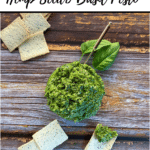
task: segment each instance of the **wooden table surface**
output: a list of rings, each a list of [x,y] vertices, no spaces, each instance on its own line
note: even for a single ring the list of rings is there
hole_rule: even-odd
[[[149,64],[149,13],[53,13],[48,20],[52,27],[45,32],[46,41],[47,41],[50,53],[44,56],[39,57],[22,63],[18,50],[16,50],[11,53],[5,48],[1,48],[1,133],[1,146],[2,150],[17,150],[18,147],[32,139],[32,135],[39,130],[55,119],[57,119],[62,127],[69,137],[70,139],[55,149],[58,150],[83,150],[88,142],[97,124],[100,123],[108,126],[117,131],[119,135],[117,140],[111,150],[148,150],[149,144],[148,140],[149,134],[149,107],[148,103],[149,99],[149,74],[148,70]],[[97,39],[109,21],[114,22],[104,38],[112,42],[119,42],[121,47],[118,55],[112,67],[107,71],[102,72],[98,71],[97,72],[103,79],[105,86],[106,94],[103,98],[102,106],[96,115],[77,123],[65,120],[49,110],[46,99],[44,96],[44,92],[48,78],[56,68],[64,64],[79,60],[81,54],[80,47],[81,43],[88,40]],[[1,28],[4,28],[14,20],[20,13],[1,13]],[[87,64],[92,65],[92,58]],[[87,54],[83,59],[84,61],[87,57]]]

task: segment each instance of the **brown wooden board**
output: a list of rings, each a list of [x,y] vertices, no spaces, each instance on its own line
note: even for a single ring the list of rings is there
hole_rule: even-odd
[[[57,119],[64,130],[69,136],[74,135],[79,136],[91,136],[98,122],[110,127],[119,133],[119,140],[118,140],[114,146],[114,150],[128,150],[139,149],[148,150],[148,141],[134,141],[130,140],[126,141],[120,139],[124,137],[130,138],[135,137],[140,139],[149,137],[149,107],[148,103],[149,99],[149,40],[148,28],[149,18],[149,13],[53,13],[51,17],[47,20],[51,24],[51,28],[46,31],[45,34],[46,39],[50,52],[49,54],[35,58],[26,62],[21,61],[18,49],[11,53],[6,48],[2,48],[1,53],[1,109],[2,149],[10,149],[10,147],[14,150],[22,144],[27,142],[28,138],[25,136],[30,136],[55,119]],[[46,99],[44,96],[44,91],[48,79],[52,72],[58,67],[64,64],[79,60],[81,55],[80,44],[86,40],[97,39],[109,21],[112,21],[113,23],[109,31],[104,38],[113,42],[120,42],[121,48],[115,62],[109,70],[103,72],[97,71],[104,81],[106,93],[103,99],[102,105],[96,115],[79,123],[65,120],[49,110]],[[81,139],[72,139],[56,149],[79,149],[79,150],[83,149],[88,142],[89,138],[84,141],[84,137]],[[1,17],[2,29],[14,20],[20,13],[2,13]],[[92,57],[88,63],[92,67]],[[84,62],[87,57],[87,55],[83,57],[82,62]],[[10,138],[8,135],[15,136]],[[26,141],[22,141],[25,137]],[[78,143],[75,145],[70,143]]]
[[[112,149],[113,150],[148,150],[149,148],[149,142],[147,141],[133,141],[117,140],[114,145]],[[33,139],[30,137],[2,137],[2,149],[0,150],[17,150],[17,148],[23,144],[27,143],[28,142]],[[86,146],[89,140],[90,139],[83,139],[85,140],[77,139],[70,139],[68,140],[56,148],[54,149],[57,150],[83,150]]]
[[[120,42],[121,45],[130,46],[136,46],[134,45],[143,46],[148,46],[149,44],[149,34],[148,36],[149,28],[149,14],[147,13],[53,13],[47,21],[51,24],[51,28],[46,31],[45,35],[47,42],[52,43],[52,42],[57,43],[80,43],[80,44],[85,41],[98,38],[100,34],[108,23],[110,20],[112,23],[111,28],[105,36],[104,38],[109,40],[112,42]],[[2,25],[1,26],[2,29],[6,27],[9,24],[18,16],[20,16],[19,13],[2,13],[1,20]]]

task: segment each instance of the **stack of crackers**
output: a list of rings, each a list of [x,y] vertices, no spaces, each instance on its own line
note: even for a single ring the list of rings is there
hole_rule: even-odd
[[[22,61],[25,61],[35,57],[49,53],[49,51],[44,35],[44,31],[46,31],[49,27],[50,29],[50,25],[47,21],[47,20],[50,15],[50,13],[20,13],[23,18],[22,20],[21,17],[16,18],[12,23],[1,31],[0,32],[0,37],[6,46],[9,50],[11,52],[17,48],[19,49],[19,51],[21,58]]]
[[[49,124],[45,127],[41,129],[41,130],[37,132],[32,136],[33,138],[34,139],[29,142],[25,144],[18,148],[18,150],[52,150],[56,147],[61,144],[68,139],[68,137],[63,130],[59,124],[57,120],[55,120]]]

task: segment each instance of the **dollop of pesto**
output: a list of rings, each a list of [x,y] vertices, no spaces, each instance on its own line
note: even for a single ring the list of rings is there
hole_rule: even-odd
[[[55,70],[52,74],[48,80],[47,85],[45,91],[45,97],[47,97],[48,104],[50,108],[50,110],[54,112],[63,118],[67,119],[68,120],[73,120],[74,122],[78,122],[88,118],[95,115],[99,109],[104,94],[105,94],[103,81],[102,81],[101,77],[97,74],[93,68],[86,64],[82,64],[78,61],[77,61],[63,65]]]
[[[117,132],[116,131],[112,131],[111,129],[106,126],[102,126],[102,124],[98,124],[95,130],[95,134],[99,142],[106,142],[113,138],[118,136]]]

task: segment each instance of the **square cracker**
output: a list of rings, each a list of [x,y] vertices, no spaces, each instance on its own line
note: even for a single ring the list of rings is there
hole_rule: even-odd
[[[40,150],[37,145],[35,141],[33,140],[31,140],[31,141],[19,147],[18,150]]]
[[[29,34],[28,30],[26,30],[24,26],[24,22],[22,21],[20,17],[17,18],[9,25],[1,31],[1,38],[2,40],[9,50],[11,52],[15,49],[21,44],[28,38]]]
[[[47,21],[42,15],[43,14],[37,13],[31,13],[27,15],[21,20],[23,20],[27,30],[30,32],[30,35],[35,34],[39,32],[43,32],[49,28],[50,26],[50,25]]]
[[[115,142],[115,141],[117,137],[112,138],[112,139],[107,142],[99,142],[95,134],[95,132],[94,132],[88,144],[87,145],[84,150],[111,150],[112,147]]]
[[[63,130],[59,124],[57,120],[55,120],[49,124],[45,127],[36,133],[32,136],[33,138],[36,142],[40,149],[41,150],[52,150],[57,146],[61,144],[68,139],[68,137]]]
[[[34,14],[32,13],[20,13],[20,14],[23,18],[28,15],[30,14]],[[49,14],[51,13],[38,13],[41,14],[45,17]]]
[[[21,60],[24,61],[25,61],[32,58],[43,55],[49,53],[49,51],[45,38],[43,33],[39,33],[37,34],[32,37],[31,37],[22,44],[19,47],[19,51],[21,56]]]

